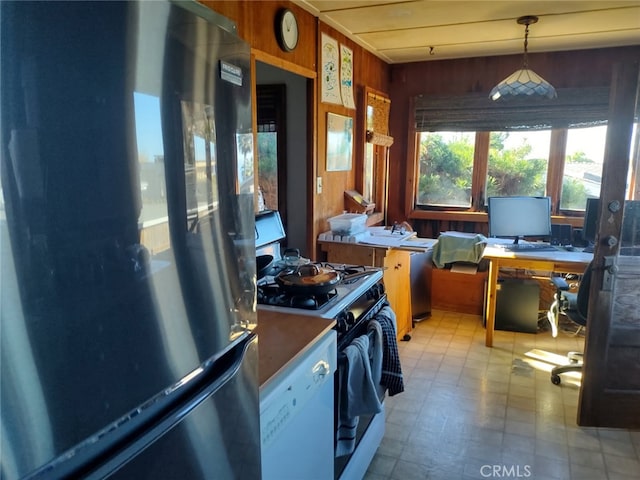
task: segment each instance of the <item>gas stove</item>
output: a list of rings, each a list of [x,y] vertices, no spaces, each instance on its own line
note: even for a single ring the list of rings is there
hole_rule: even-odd
[[[256,255],[273,255],[275,265],[269,269],[266,275],[259,279],[257,285],[257,294],[258,310],[287,313],[324,318],[328,320],[335,320],[339,343],[347,337],[347,332],[353,332],[356,325],[360,325],[374,316],[386,302],[382,269],[375,267],[325,263],[318,263],[317,265],[335,270],[342,274],[343,280],[327,293],[320,295],[305,294],[301,295],[288,293],[275,281],[275,277],[284,270],[296,268],[286,265],[282,266],[279,242],[285,238],[284,230],[278,211],[269,211],[256,216]],[[348,275],[360,274],[352,278]]]
[[[363,295],[377,298],[385,292],[381,282],[383,277],[381,269],[374,267],[321,263],[318,265],[336,270],[346,276],[356,273],[364,273],[353,278],[346,278],[332,290],[325,294],[307,294],[303,295],[286,293],[275,281],[275,276],[268,275],[258,281],[258,309],[295,313],[301,315],[310,315],[330,319],[334,319]]]
[[[306,296],[291,295],[281,292],[278,285],[273,282],[272,278],[263,278],[258,286],[258,311],[263,310],[309,316],[314,316],[336,321],[337,340],[339,349],[350,343],[358,331],[362,333],[362,326],[377,314],[387,302],[384,286],[382,279],[382,270],[377,268],[345,265],[322,264],[339,270],[344,268],[348,271],[360,269],[368,274],[349,280],[345,280],[339,284],[329,293],[310,299]]]

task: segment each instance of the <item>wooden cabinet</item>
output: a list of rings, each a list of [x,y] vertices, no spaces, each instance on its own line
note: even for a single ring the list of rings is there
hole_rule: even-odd
[[[345,243],[321,242],[321,248],[327,255],[327,262],[375,266],[384,269],[383,280],[390,305],[396,315],[398,340],[402,339],[412,331],[411,293],[410,284],[410,251]]]
[[[434,268],[432,272],[432,307],[435,309],[480,315],[483,315],[485,286],[487,278],[487,272],[478,272],[474,274],[470,274],[454,272],[448,269],[442,269]]]
[[[396,250],[385,250],[384,261],[384,279],[385,287],[390,304],[396,314],[398,332],[398,339],[401,340],[405,335],[409,335],[412,329],[411,291],[410,286],[410,254],[408,251]]]

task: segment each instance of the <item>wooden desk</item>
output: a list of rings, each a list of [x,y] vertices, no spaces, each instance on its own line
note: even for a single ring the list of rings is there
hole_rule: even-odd
[[[508,268],[582,274],[588,264],[593,259],[593,254],[589,253],[560,251],[522,252],[509,252],[495,247],[487,246],[482,257],[489,259],[489,270],[487,290],[486,323],[486,336],[485,343],[487,347],[492,347],[495,321],[498,275],[500,268]]]

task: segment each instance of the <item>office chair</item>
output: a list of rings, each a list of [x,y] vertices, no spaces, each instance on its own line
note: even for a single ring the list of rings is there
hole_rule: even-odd
[[[589,293],[593,261],[588,265],[583,274],[577,293],[569,292],[569,285],[564,277],[552,277],[551,280],[556,288],[554,299],[547,314],[548,319],[551,325],[552,332],[552,336],[556,338],[558,331],[558,321],[560,315],[564,315],[579,326],[576,334],[586,325],[588,309]],[[567,372],[581,372],[583,363],[583,354],[580,352],[569,352],[567,356],[570,363],[552,368],[551,376],[551,382],[558,386],[561,382],[560,374]]]

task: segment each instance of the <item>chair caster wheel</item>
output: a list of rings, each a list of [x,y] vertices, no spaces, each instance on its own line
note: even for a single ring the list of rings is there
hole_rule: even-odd
[[[551,377],[551,382],[555,385],[559,385],[561,382],[561,378],[560,376],[556,374],[552,374]]]

